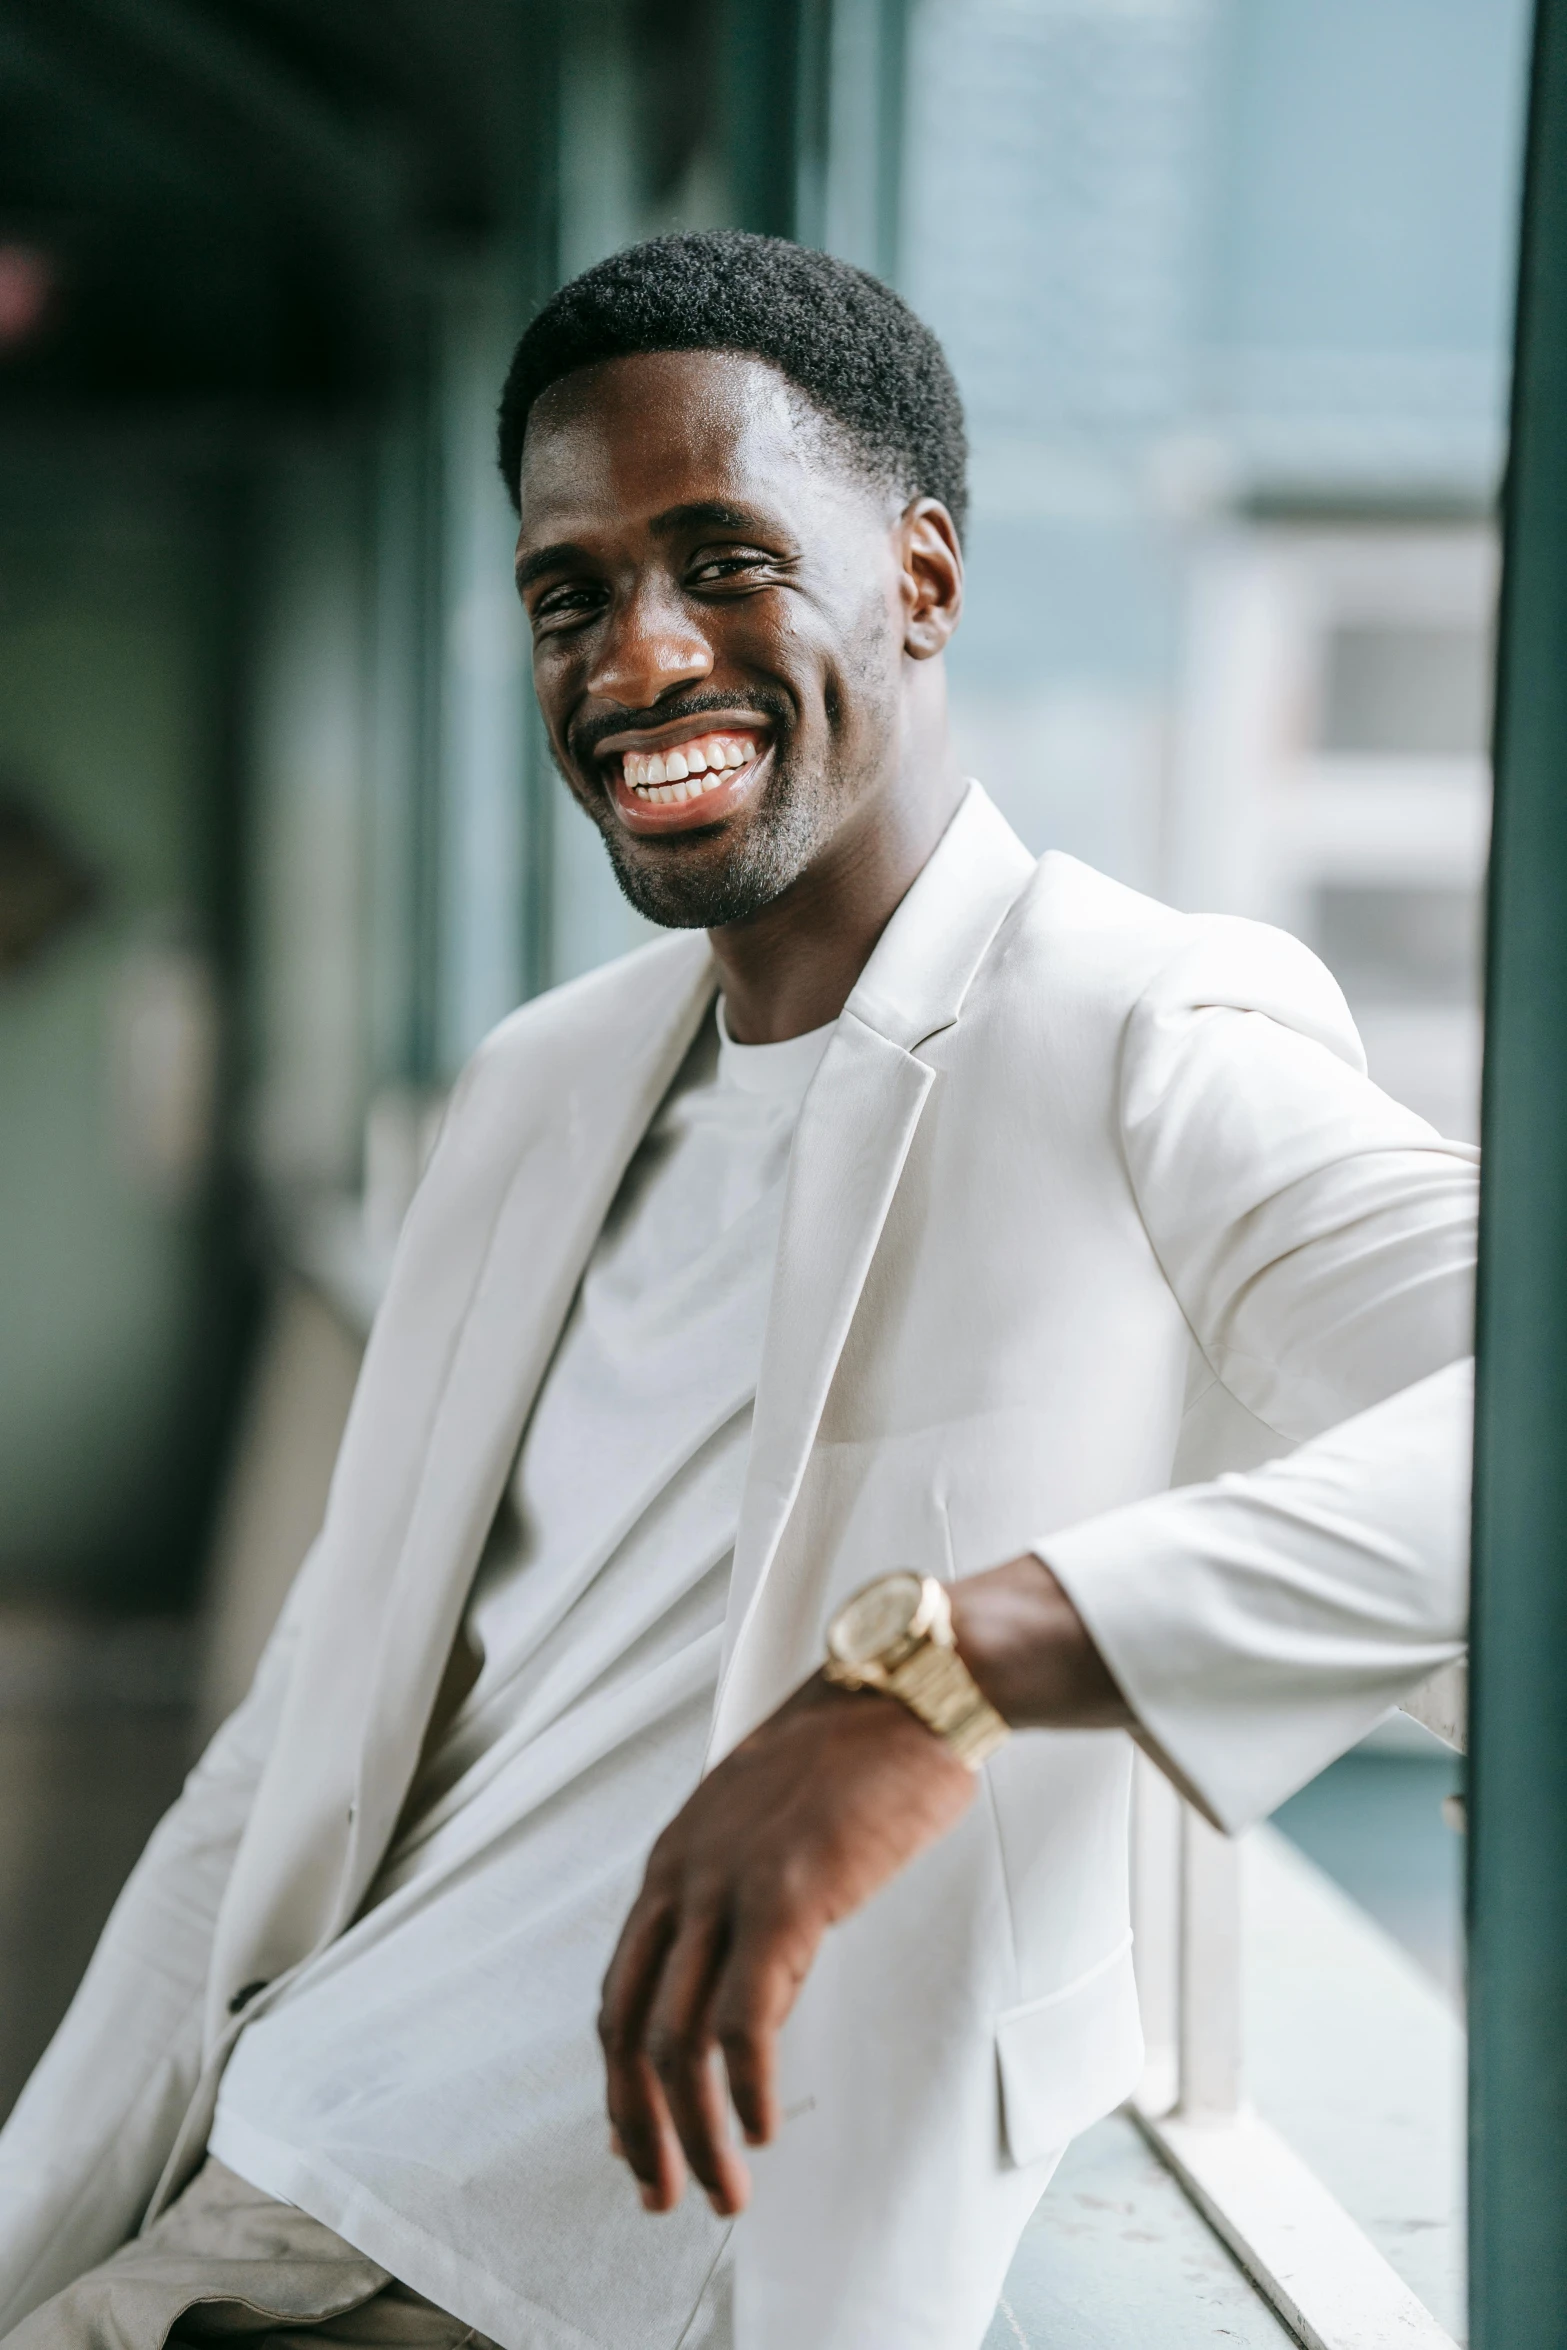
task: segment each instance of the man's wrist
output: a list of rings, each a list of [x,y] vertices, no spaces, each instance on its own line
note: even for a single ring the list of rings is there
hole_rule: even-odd
[[[943,1740],[894,1693],[867,1682],[854,1689],[830,1678],[824,1667],[819,1669],[795,1691],[780,1711],[829,1709],[843,1717],[828,1734],[844,1736],[846,1754],[850,1745],[863,1741],[866,1748],[906,1750],[911,1767],[924,1768],[928,1763],[963,1774],[964,1767]]]
[[[987,1572],[949,1586],[958,1652],[989,1703],[1013,1727],[1131,1727],[1132,1714],[1069,1595],[1044,1560],[1031,1551]]]

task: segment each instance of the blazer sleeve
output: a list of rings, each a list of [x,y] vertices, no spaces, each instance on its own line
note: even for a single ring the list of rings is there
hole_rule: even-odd
[[[1197,1357],[1193,1410],[1215,1386],[1227,1391],[1291,1457],[1126,1507],[1038,1546],[1072,1597],[1151,1742],[1212,1817],[1233,1830],[1267,1813],[1372,1726],[1406,1690],[1461,1650],[1465,1620],[1478,1153],[1441,1136],[1370,1083],[1348,1009],[1331,977],[1299,943],[1253,924],[1211,919],[1137,1003],[1124,1035],[1120,1090],[1121,1147],[1147,1234],[1191,1330]]]
[[[203,2000],[214,1925],[256,1785],[275,1735],[301,1616],[302,1570],[243,1703],[216,1734],[152,1837],[115,1904],[76,1996],[0,2134],[0,2337],[24,2315],[133,2236],[149,2203],[201,2070]]]

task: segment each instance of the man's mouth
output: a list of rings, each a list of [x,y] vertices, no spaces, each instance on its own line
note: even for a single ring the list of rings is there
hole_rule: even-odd
[[[618,814],[632,831],[657,832],[719,822],[747,795],[771,748],[763,729],[753,724],[714,725],[692,719],[683,733],[673,727],[638,737],[610,738],[598,751]]]
[[[664,752],[624,752],[621,761],[624,781],[637,797],[651,804],[671,805],[697,798],[722,787],[731,775],[736,775],[754,761],[758,747],[755,737],[728,733],[698,736]]]

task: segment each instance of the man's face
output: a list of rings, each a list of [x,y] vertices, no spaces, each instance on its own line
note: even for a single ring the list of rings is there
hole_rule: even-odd
[[[631,356],[584,369],[549,388],[530,415],[521,470],[518,581],[533,632],[535,684],[556,761],[575,796],[602,831],[622,889],[640,910],[663,925],[712,927],[744,920],[775,900],[898,776],[907,606],[898,499],[864,477],[820,418],[770,365],[728,353],[698,352]]]

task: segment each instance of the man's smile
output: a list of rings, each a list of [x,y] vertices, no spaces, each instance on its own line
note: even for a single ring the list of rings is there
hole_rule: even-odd
[[[616,814],[629,831],[649,835],[715,824],[732,813],[749,797],[771,754],[770,728],[749,715],[703,712],[649,729],[628,730],[599,742],[589,759],[600,764]]]

